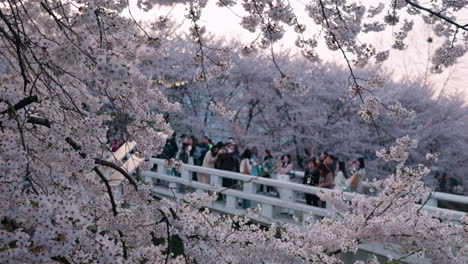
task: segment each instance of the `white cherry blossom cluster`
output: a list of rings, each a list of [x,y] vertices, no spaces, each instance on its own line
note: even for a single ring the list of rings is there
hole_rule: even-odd
[[[233,119],[236,113],[234,110],[229,110],[224,107],[220,102],[211,101],[209,104],[209,109],[214,112],[219,114],[231,120]]]
[[[165,167],[168,169],[174,169],[179,172],[182,172],[183,170],[183,163],[180,161],[173,158],[172,158],[168,160],[165,160]]]
[[[380,150],[376,152],[376,155],[386,161],[394,161],[400,164],[404,163],[407,160],[409,153],[408,151],[417,147],[417,141],[413,139],[413,140],[408,137],[409,136],[405,136],[397,139],[397,144],[396,146],[392,146],[389,148],[385,148]]]
[[[425,160],[432,161],[438,161],[438,154],[436,153],[427,153],[425,157],[427,159]]]
[[[236,1],[232,0],[218,0],[217,3],[218,6],[223,7],[230,7],[235,5],[236,3]]]
[[[468,50],[467,45],[458,45],[447,39],[435,52],[434,56],[432,58],[432,62],[434,66],[432,67],[432,71],[436,73],[441,73],[443,69],[449,67],[455,63],[457,59],[463,56]]]
[[[103,57],[99,58],[98,63],[96,66],[96,71],[100,74],[101,74],[103,78],[106,78],[113,81],[122,81],[128,78],[129,77],[128,70],[129,72],[129,67],[123,64],[119,64],[114,62],[109,61],[108,62],[106,58]]]
[[[398,167],[395,173],[379,183],[380,197],[358,197],[349,203],[339,194],[329,197],[342,216],[335,219],[327,218],[315,224],[309,223],[302,228],[291,225],[280,226],[272,225],[267,230],[248,222],[256,210],[251,210],[244,216],[222,216],[213,214],[204,206],[215,201],[217,196],[189,194],[185,199],[171,202],[151,195],[152,185],[134,182],[129,174],[124,176],[122,200],[117,197],[102,175],[120,164],[103,162],[107,154],[106,135],[109,129],[118,129],[127,142],[137,141],[138,152],[134,155],[146,159],[159,152],[173,131],[162,113],[180,110],[180,104],[171,103],[143,72],[142,62],[165,58],[165,53],[176,52],[165,42],[178,36],[169,36],[165,20],[151,27],[127,15],[129,2],[109,0],[48,1],[12,1],[0,6],[1,63],[6,65],[0,77],[0,263],[148,263],[166,261],[170,263],[342,263],[338,252],[356,251],[360,244],[369,242],[396,243],[411,251],[422,249],[436,263],[467,263],[466,217],[461,220],[462,226],[440,220],[447,216],[413,209],[414,202],[425,199],[426,189],[419,179],[429,171],[424,167],[410,168]],[[324,38],[300,43],[306,48],[305,55],[314,58],[314,49],[322,39],[330,50],[341,50],[357,59],[356,65],[363,66],[373,57],[380,61],[386,60],[388,53],[378,53],[372,45],[358,43],[356,39],[367,22],[369,32],[382,30],[382,24],[374,24],[367,19],[376,18],[385,11],[385,6],[379,4],[368,13],[363,6],[347,1],[320,0],[308,4],[309,15],[323,30]],[[267,48],[282,38],[287,27],[295,27],[298,34],[307,33],[308,28],[300,26],[288,1],[275,0],[245,0],[241,5],[247,13],[242,26],[253,32],[259,32],[263,35],[255,47]],[[427,17],[423,21],[434,26],[440,36],[448,40],[435,54],[433,61],[438,71],[453,64],[466,52],[466,37],[454,37],[456,26],[435,16]],[[201,39],[207,29],[198,24],[208,1],[169,1],[139,0],[136,5],[148,11],[155,5],[187,4],[191,23],[190,32],[197,49],[205,48]],[[401,20],[404,10],[412,16],[424,11],[409,8],[409,1],[394,1],[390,15],[383,20],[385,26],[402,24],[396,37],[401,43],[412,25]],[[397,140],[397,145],[378,154],[384,158],[402,163],[408,156],[407,150],[416,146],[408,137]],[[441,2],[440,14],[450,19],[466,7],[466,1],[434,1],[430,8]],[[302,95],[305,88],[296,81],[285,77],[278,80],[278,89]],[[177,235],[183,243],[184,255],[175,257],[168,250],[172,236]],[[211,101],[208,109],[232,119],[237,112],[225,108],[220,102]],[[185,67],[183,59],[174,64],[167,59],[163,64],[168,71],[157,75],[181,75],[177,67]],[[367,96],[362,110],[374,118],[378,99]],[[220,0],[218,6],[231,7],[236,2]],[[198,72],[192,71],[185,80],[195,79]],[[220,68],[231,66],[222,58]],[[206,58],[200,51],[197,64]],[[461,248],[459,252],[452,251],[453,246]],[[154,246],[154,239],[164,242]]]
[[[361,109],[358,113],[364,121],[369,122],[371,122],[377,118],[380,114],[380,108],[381,102],[376,96],[370,95],[365,98],[363,103],[360,107]]]
[[[316,50],[318,43],[319,42],[315,39],[309,38],[310,39],[305,39],[301,36],[299,36],[294,44],[298,47],[302,49],[301,52],[304,57],[312,62],[319,62],[320,58]]]
[[[396,102],[396,103],[387,106],[388,113],[387,111],[387,113],[389,117],[398,122],[400,122],[406,120],[410,120],[414,118],[415,116],[415,111],[411,109],[409,110],[403,107],[400,102]]]
[[[379,74],[374,74],[370,79],[366,81],[365,86],[371,88],[381,88],[383,87],[386,80],[386,79],[383,75]]]
[[[287,94],[291,94],[293,96],[303,96],[308,92],[310,88],[304,85],[297,80],[290,76],[283,75],[279,78],[275,79],[275,87],[280,91]]]
[[[247,45],[243,45],[245,46],[241,47],[240,52],[243,56],[248,56],[254,54],[257,50],[257,45],[256,47],[255,43],[251,43]]]

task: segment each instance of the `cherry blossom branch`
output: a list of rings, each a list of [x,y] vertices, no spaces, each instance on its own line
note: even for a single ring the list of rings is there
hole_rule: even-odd
[[[97,158],[93,160],[95,160],[95,163],[101,165],[106,166],[118,171],[119,172],[132,184],[136,191],[138,188],[137,184],[133,178],[121,167],[111,162]]]
[[[270,52],[272,57],[272,61],[277,69],[281,75],[281,77],[285,77],[286,76],[281,69],[278,64],[276,60],[273,48],[273,41],[271,33],[271,30],[268,23],[266,22],[259,9],[258,8],[256,1],[253,1],[253,4],[256,11],[261,20],[262,23],[265,27],[268,33],[269,38],[270,42]]]
[[[63,264],[71,264],[65,257],[61,256],[55,256],[51,257],[51,260],[53,260]]]
[[[128,250],[126,244],[124,240],[124,236],[122,231],[120,230],[118,230],[118,235],[119,233],[120,240],[122,244],[123,254],[124,259],[128,259]]]
[[[51,122],[47,119],[42,118],[38,117],[28,117],[27,122],[30,123],[39,125],[44,126],[50,128],[51,128]]]
[[[169,221],[166,215],[163,210],[159,209],[158,210],[163,216],[161,220],[165,222],[166,226],[167,242],[167,251],[165,260],[165,264],[167,264],[169,259],[169,257],[171,254],[171,240],[170,225]]]
[[[30,96],[23,99],[11,107],[11,110],[17,111],[33,103],[38,102],[38,98],[35,94],[34,96]],[[9,111],[8,109],[1,112],[0,113],[0,114],[4,114],[8,112]]]
[[[417,9],[423,10],[424,11],[436,17],[437,17],[446,22],[458,28],[456,29],[461,29],[465,31],[468,31],[468,24],[462,25],[441,14],[443,12],[436,12],[428,8],[422,6],[412,1],[408,0],[404,0],[405,2],[414,7]]]
[[[119,172],[132,184],[137,192],[138,188],[137,184],[133,179],[124,169],[117,165],[111,162],[97,158],[94,159],[94,160],[96,164],[106,166],[118,171]],[[70,144],[74,150],[79,151],[81,150],[81,146],[78,145],[74,140],[67,136],[66,141],[66,142]],[[86,158],[87,154],[80,152],[80,155],[84,158]]]
[[[26,74],[25,66],[23,61],[22,58],[22,48],[23,44],[21,39],[17,32],[14,30],[11,24],[7,18],[5,16],[1,10],[0,11],[0,17],[4,22],[5,23],[12,34],[14,39],[14,44],[16,48],[16,54],[18,58],[18,65],[19,63],[22,79],[23,77],[24,92],[26,92],[27,84],[31,82],[30,81]],[[15,14],[12,15],[16,18]],[[4,35],[8,36],[8,33]]]
[[[114,217],[117,216],[118,212],[117,211],[117,207],[114,198],[112,190],[112,188],[109,183],[108,181],[101,171],[96,167],[93,168],[93,169],[103,182],[106,187],[107,192],[109,196],[112,207],[112,210]]]
[[[356,75],[355,77],[354,71],[346,54],[346,53],[333,32],[330,26],[327,16],[326,17],[325,7],[322,0],[319,0],[323,17],[328,28],[329,28],[329,32],[337,46],[341,52],[347,64],[347,66],[350,72],[350,75],[353,80],[353,84],[356,88],[356,92],[363,103],[365,102],[360,89],[362,87],[358,84],[357,79]],[[380,140],[381,145],[385,147],[385,145],[382,139],[374,118],[372,114],[369,115],[374,128]]]

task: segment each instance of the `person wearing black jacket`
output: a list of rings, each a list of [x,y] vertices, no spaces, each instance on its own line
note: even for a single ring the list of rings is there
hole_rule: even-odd
[[[304,184],[312,186],[317,186],[319,183],[319,174],[317,168],[316,160],[313,158],[308,161],[308,163],[307,168],[304,173],[303,185]],[[319,202],[319,197],[313,194],[309,194],[307,193],[305,194],[306,202],[309,205],[318,206]]]
[[[159,157],[158,158],[166,159],[168,160],[172,158],[176,158],[176,155],[178,151],[178,147],[174,137],[169,137],[171,138],[168,138],[161,154],[157,156]]]
[[[218,159],[216,163],[215,164],[215,168],[228,171],[234,172],[238,172],[240,164],[238,156],[238,153],[235,152],[235,146],[231,144],[228,148],[221,151],[218,155]],[[225,187],[231,187],[235,184],[235,180],[227,178],[223,178],[222,182],[222,186]]]

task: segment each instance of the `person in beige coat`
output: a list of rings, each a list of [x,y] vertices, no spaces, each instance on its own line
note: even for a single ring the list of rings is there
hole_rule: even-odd
[[[209,168],[214,168],[215,166],[215,162],[217,161],[218,157],[218,153],[219,151],[222,147],[222,143],[218,143],[209,150],[206,154],[203,160],[202,167]],[[198,176],[198,181],[202,183],[209,184],[210,184],[210,175],[200,173]]]

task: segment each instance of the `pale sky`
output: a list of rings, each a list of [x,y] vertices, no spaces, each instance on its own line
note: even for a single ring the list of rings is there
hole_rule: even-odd
[[[404,78],[413,78],[420,77],[425,75],[428,61],[428,51],[432,51],[437,47],[433,44],[429,44],[426,40],[429,36],[434,37],[430,31],[428,26],[416,19],[414,29],[405,41],[409,46],[407,50],[403,51],[391,51],[390,59],[384,63],[384,69],[393,73],[392,77],[396,80]],[[244,15],[242,7],[234,7],[231,12],[229,9],[216,7],[216,1],[210,0],[207,7],[203,12],[201,24],[205,26],[207,31],[217,35],[240,40],[246,44],[256,38],[257,34],[253,34],[244,29],[239,25],[240,19],[237,15]],[[468,55],[466,55],[459,60],[457,65],[448,69],[442,74],[428,74],[428,80],[435,87],[436,91],[440,91],[444,89],[444,93],[454,94],[458,92],[462,92],[468,104]],[[388,49],[392,42],[391,32],[383,32],[376,34],[363,37],[361,40],[371,42],[380,50]],[[308,0],[291,0],[291,3],[300,22],[306,24],[308,28],[307,32],[315,33],[315,30],[310,28],[313,24],[304,10],[304,4]],[[165,15],[169,12],[170,8],[156,8],[148,13],[143,13],[134,8],[131,10],[135,17],[143,17],[150,20],[160,15]],[[328,51],[325,47],[319,48],[323,61],[328,61],[340,63],[344,65],[345,62],[340,53]],[[297,35],[289,29],[284,38],[274,49],[279,50],[281,46],[295,50],[299,50],[293,45]],[[185,12],[186,14],[184,5],[180,5],[173,9],[170,17],[183,24],[184,27],[190,25],[190,21],[184,19]],[[465,16],[463,13],[464,22],[468,22],[468,9]],[[360,1],[365,2],[374,3],[371,0]]]

